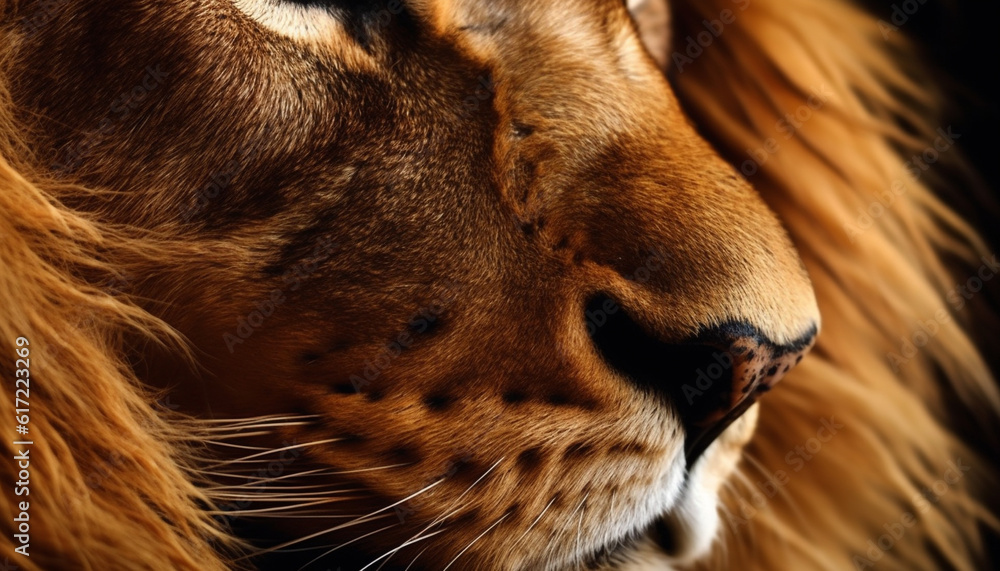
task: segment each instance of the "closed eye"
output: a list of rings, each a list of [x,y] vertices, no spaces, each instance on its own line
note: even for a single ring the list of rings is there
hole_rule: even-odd
[[[318,40],[324,37],[333,37],[344,32],[344,28],[338,19],[334,17],[326,7],[300,2],[291,2],[283,0],[233,0],[234,6],[247,16],[266,28],[285,36],[302,40]]]
[[[367,51],[381,24],[382,11],[389,15],[388,9],[402,2],[379,3],[373,0],[233,0],[234,5],[247,16],[267,28],[282,35],[298,40],[326,43],[343,37],[345,33]]]

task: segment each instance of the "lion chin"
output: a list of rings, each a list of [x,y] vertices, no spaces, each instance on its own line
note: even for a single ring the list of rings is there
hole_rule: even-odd
[[[753,406],[717,439],[687,473],[674,480],[677,484],[667,494],[670,500],[661,517],[641,533],[631,535],[628,542],[620,542],[611,549],[606,548],[600,552],[601,556],[592,558],[592,568],[625,571],[668,570],[683,569],[704,556],[718,540],[721,521],[719,514],[719,488],[732,476],[744,448],[750,440],[757,422],[759,406]]]
[[[987,210],[986,200],[962,187],[961,132],[933,122],[944,102],[904,41],[884,38],[878,21],[846,0],[158,0],[0,0],[0,368],[3,435],[29,430],[33,439],[0,443],[8,458],[31,458],[29,468],[7,461],[0,472],[19,491],[2,495],[1,555],[22,569],[511,570],[903,569],[988,568],[988,545],[998,532],[996,456],[1000,393],[984,356],[995,355],[996,257],[945,198]]]

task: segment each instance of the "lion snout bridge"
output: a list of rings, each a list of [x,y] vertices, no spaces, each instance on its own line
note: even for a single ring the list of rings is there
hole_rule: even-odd
[[[662,398],[679,416],[686,434],[685,450],[688,466],[692,465],[715,439],[762,395],[768,391],[802,360],[815,341],[817,329],[814,324],[794,341],[783,344],[773,342],[757,328],[745,321],[704,328],[695,336],[676,342],[663,341],[630,316],[626,308],[609,316],[603,327],[592,329],[591,338],[596,348],[608,365],[645,390]],[[601,295],[594,298],[588,305],[588,311],[605,304],[609,297]]]

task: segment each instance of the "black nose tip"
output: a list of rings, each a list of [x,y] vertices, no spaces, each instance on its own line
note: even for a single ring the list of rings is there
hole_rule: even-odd
[[[795,342],[785,345],[777,345],[766,338],[758,329],[747,323],[731,323],[704,329],[696,336],[678,343],[667,343],[656,338],[628,316],[627,311],[617,311],[608,315],[603,325],[593,324],[587,328],[595,345],[607,363],[642,388],[662,397],[676,410],[686,431],[686,457],[689,467],[719,435],[754,403],[759,395],[769,390],[797,363],[812,346],[816,332],[815,325]],[[595,315],[609,298],[599,295],[588,304],[587,315]]]

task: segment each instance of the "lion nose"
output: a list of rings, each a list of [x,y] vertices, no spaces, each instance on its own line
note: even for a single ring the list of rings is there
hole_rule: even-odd
[[[797,339],[787,344],[775,344],[751,324],[742,322],[706,327],[693,337],[676,342],[666,342],[651,334],[623,310],[610,315],[603,326],[591,329],[591,337],[597,349],[608,364],[639,386],[664,398],[679,416],[686,433],[685,451],[688,466],[692,465],[711,443],[755,402],[760,395],[768,391],[801,360],[813,345],[817,330],[814,324]],[[603,306],[608,298],[600,295],[587,307]]]

